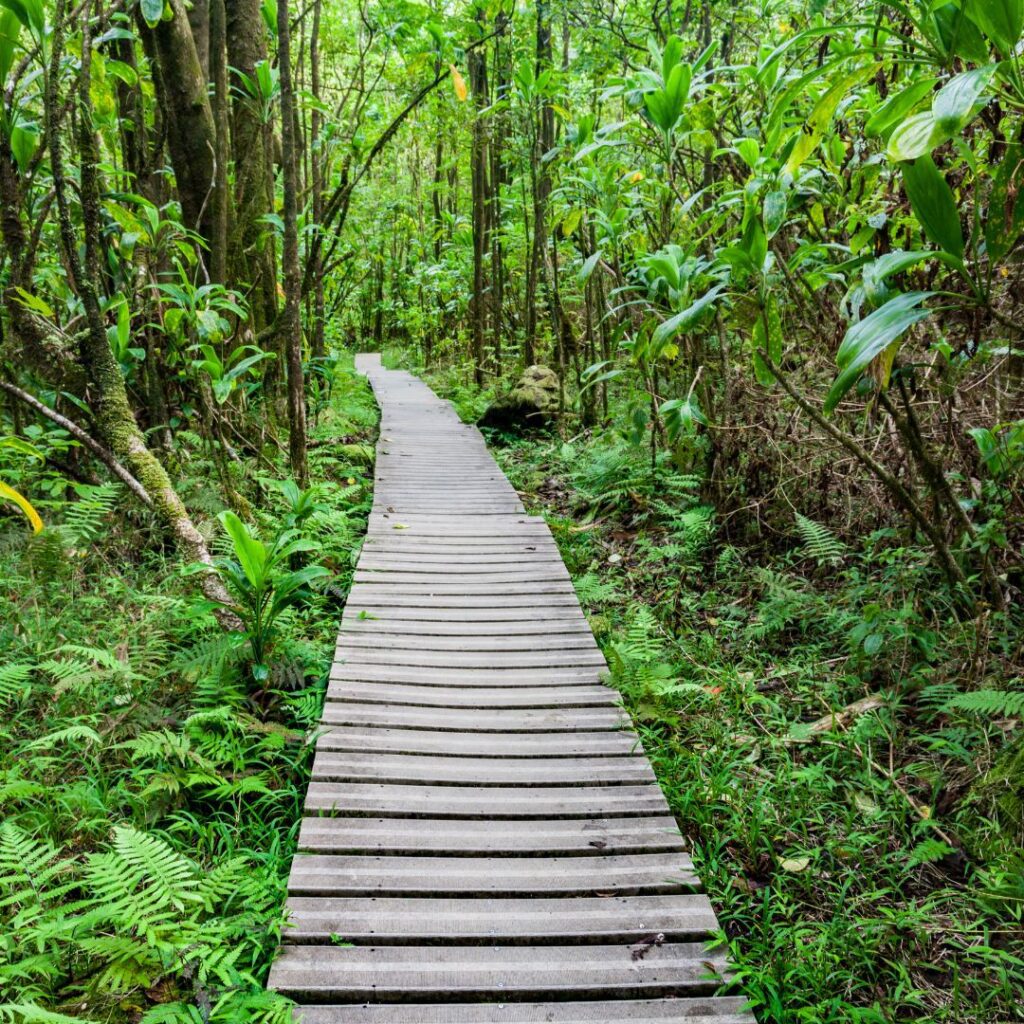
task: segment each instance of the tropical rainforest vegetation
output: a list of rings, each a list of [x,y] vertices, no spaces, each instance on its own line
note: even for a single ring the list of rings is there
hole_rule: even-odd
[[[289,1021],[290,1008],[263,986],[281,925],[284,887],[332,640],[370,500],[375,409],[350,353],[370,349],[423,374],[471,420],[535,363],[558,372],[559,406],[547,427],[491,432],[498,456],[532,508],[547,515],[717,909],[742,990],[763,1022],[1012,1022],[1024,1017],[1024,564],[1024,0],[547,0],[442,4],[397,0],[0,0],[0,1021]]]

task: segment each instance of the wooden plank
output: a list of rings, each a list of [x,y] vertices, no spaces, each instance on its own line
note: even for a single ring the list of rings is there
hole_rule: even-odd
[[[427,666],[410,666],[375,664],[369,665],[347,661],[332,665],[329,679],[339,681],[397,683],[428,686],[497,687],[528,687],[540,684],[548,686],[593,686],[601,683],[606,670],[602,665],[576,667],[566,666],[520,669],[497,667],[490,669],[454,666],[446,668]]]
[[[508,858],[547,856],[593,857],[623,854],[683,853],[686,847],[674,820],[667,814],[645,817],[531,820],[494,818],[483,820],[459,819],[422,819],[307,816],[302,821],[298,846],[303,851],[322,854],[443,855],[454,857],[484,857],[492,855]]]
[[[397,707],[368,704],[329,703],[324,708],[322,722],[329,725],[368,725],[386,728],[420,729],[443,731],[491,733],[566,731],[570,732],[615,730],[629,727],[629,717],[618,709],[526,710],[499,710]]]
[[[330,682],[327,693],[327,701],[386,704],[413,707],[512,709],[517,708],[576,708],[616,706],[621,698],[609,688],[602,686],[553,686],[471,687],[422,685],[344,680]]]
[[[503,944],[525,944],[563,942],[635,943],[662,934],[667,941],[691,941],[709,937],[718,924],[708,898],[700,893],[600,898],[587,897],[523,899],[405,898],[364,897],[329,899],[291,897],[286,904],[289,922],[284,936],[288,944],[330,943],[332,935],[353,943],[383,944],[498,941]]]
[[[557,786],[543,787],[410,784],[320,782],[315,778],[308,786],[305,804],[308,813],[354,814],[382,817],[488,819],[500,814],[501,818],[518,819],[629,817],[646,814],[661,815],[667,812],[667,804],[657,784],[605,786]]]
[[[607,663],[597,646],[545,650],[523,649],[522,643],[518,650],[498,650],[494,648],[477,651],[447,649],[438,651],[420,646],[398,646],[378,635],[378,643],[357,645],[344,640],[337,647],[337,662],[343,664],[373,665],[413,668],[500,670],[566,668],[607,670]]]
[[[537,653],[544,654],[559,652],[568,654],[574,652],[584,653],[601,652],[592,636],[583,630],[566,634],[546,634],[470,635],[461,634],[424,636],[390,629],[353,629],[346,627],[339,636],[338,651],[343,657],[365,651],[380,652],[383,648],[396,656],[396,662],[400,661],[404,651],[431,654]]]
[[[667,1024],[756,1024],[753,1014],[744,1011],[745,1000],[739,997],[720,996],[715,998],[649,998],[637,1000],[592,1001],[578,1000],[543,1003],[508,1001],[479,1004],[466,1003],[327,1005],[308,1005],[296,1011],[296,1021],[306,1024]]]
[[[701,891],[688,856],[683,853],[670,853],[584,857],[530,857],[342,856],[303,853],[295,857],[289,882],[289,894],[318,897],[383,895],[423,897],[453,895],[480,897],[497,895],[522,896],[633,895]]]
[[[628,730],[568,733],[560,732],[503,733],[499,732],[458,732],[413,728],[398,728],[351,726],[328,726],[321,729],[317,743],[318,750],[355,751],[419,754],[446,754],[450,756],[528,757],[625,756],[641,750],[639,738]]]
[[[526,627],[540,627],[557,626],[556,631],[563,631],[566,624],[579,628],[590,628],[579,606],[565,602],[555,606],[523,605],[501,606],[469,605],[462,607],[451,606],[449,602],[405,605],[392,602],[386,605],[362,599],[363,595],[354,600],[350,594],[343,620],[346,626],[350,624],[412,620],[422,622],[460,622],[470,626],[474,623],[499,623],[511,630]]]
[[[593,637],[586,619],[582,614],[565,617],[545,619],[487,621],[483,620],[434,620],[392,616],[384,611],[381,616],[360,618],[356,610],[342,618],[341,638],[353,635],[390,635],[465,638],[472,641],[481,640],[535,638],[546,643],[551,638],[563,638],[574,641],[583,638],[593,644]]]
[[[578,785],[583,786],[653,783],[655,778],[647,758],[639,754],[631,757],[541,758],[462,757],[361,752],[340,752],[322,749],[317,752],[312,771],[312,778],[319,781],[346,782],[419,783],[525,787]]]
[[[459,567],[451,565],[425,571],[411,571],[407,566],[404,570],[381,568],[356,570],[353,582],[362,583],[398,585],[411,585],[418,587],[490,585],[504,592],[516,592],[510,588],[518,585],[554,583],[572,585],[566,569],[562,566],[543,565],[535,568],[513,566],[498,572],[477,571],[465,572]],[[537,588],[534,592],[544,592]]]
[[[284,946],[271,972],[269,986],[293,998],[385,1002],[436,998],[459,999],[475,998],[534,999],[556,996],[631,998],[640,996],[711,995],[721,986],[725,968],[724,959],[701,943],[667,943],[647,945],[643,956],[627,945],[424,947],[411,946],[391,947]]]

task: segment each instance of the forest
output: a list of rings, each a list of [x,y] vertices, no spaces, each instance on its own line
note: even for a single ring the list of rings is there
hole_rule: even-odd
[[[420,376],[484,436],[530,512],[545,517],[716,911],[738,991],[762,1024],[1011,1024],[1024,1010],[1024,0],[0,0],[0,1022],[286,1023],[293,1008],[265,983],[285,922],[283,903],[335,637],[372,503],[378,408],[352,357],[366,351]]]

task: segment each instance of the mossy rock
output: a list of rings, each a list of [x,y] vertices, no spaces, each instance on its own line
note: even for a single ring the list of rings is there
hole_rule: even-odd
[[[525,369],[515,387],[509,392],[496,398],[478,421],[478,425],[511,433],[520,433],[548,426],[558,414],[559,404],[559,382],[557,374],[549,368],[541,365],[531,365]]]

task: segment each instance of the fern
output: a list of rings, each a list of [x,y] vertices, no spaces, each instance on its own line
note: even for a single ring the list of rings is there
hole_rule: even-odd
[[[11,703],[19,694],[23,694],[31,687],[27,685],[35,668],[33,663],[20,662],[0,666],[0,705]]]
[[[794,518],[803,543],[803,550],[805,557],[812,558],[820,564],[828,563],[833,564],[838,563],[847,553],[847,547],[827,527],[797,512]]]
[[[987,715],[994,718],[1011,718],[1024,716],[1024,690],[1003,690],[985,689],[959,695],[946,702],[946,710],[958,710]]]
[[[620,599],[620,595],[614,583],[602,579],[596,573],[588,573],[574,580],[574,584],[578,598],[583,605],[596,605],[613,602]]]
[[[923,864],[934,863],[955,852],[954,848],[943,842],[930,837],[916,845],[911,852],[907,862],[907,867],[914,867]]]

